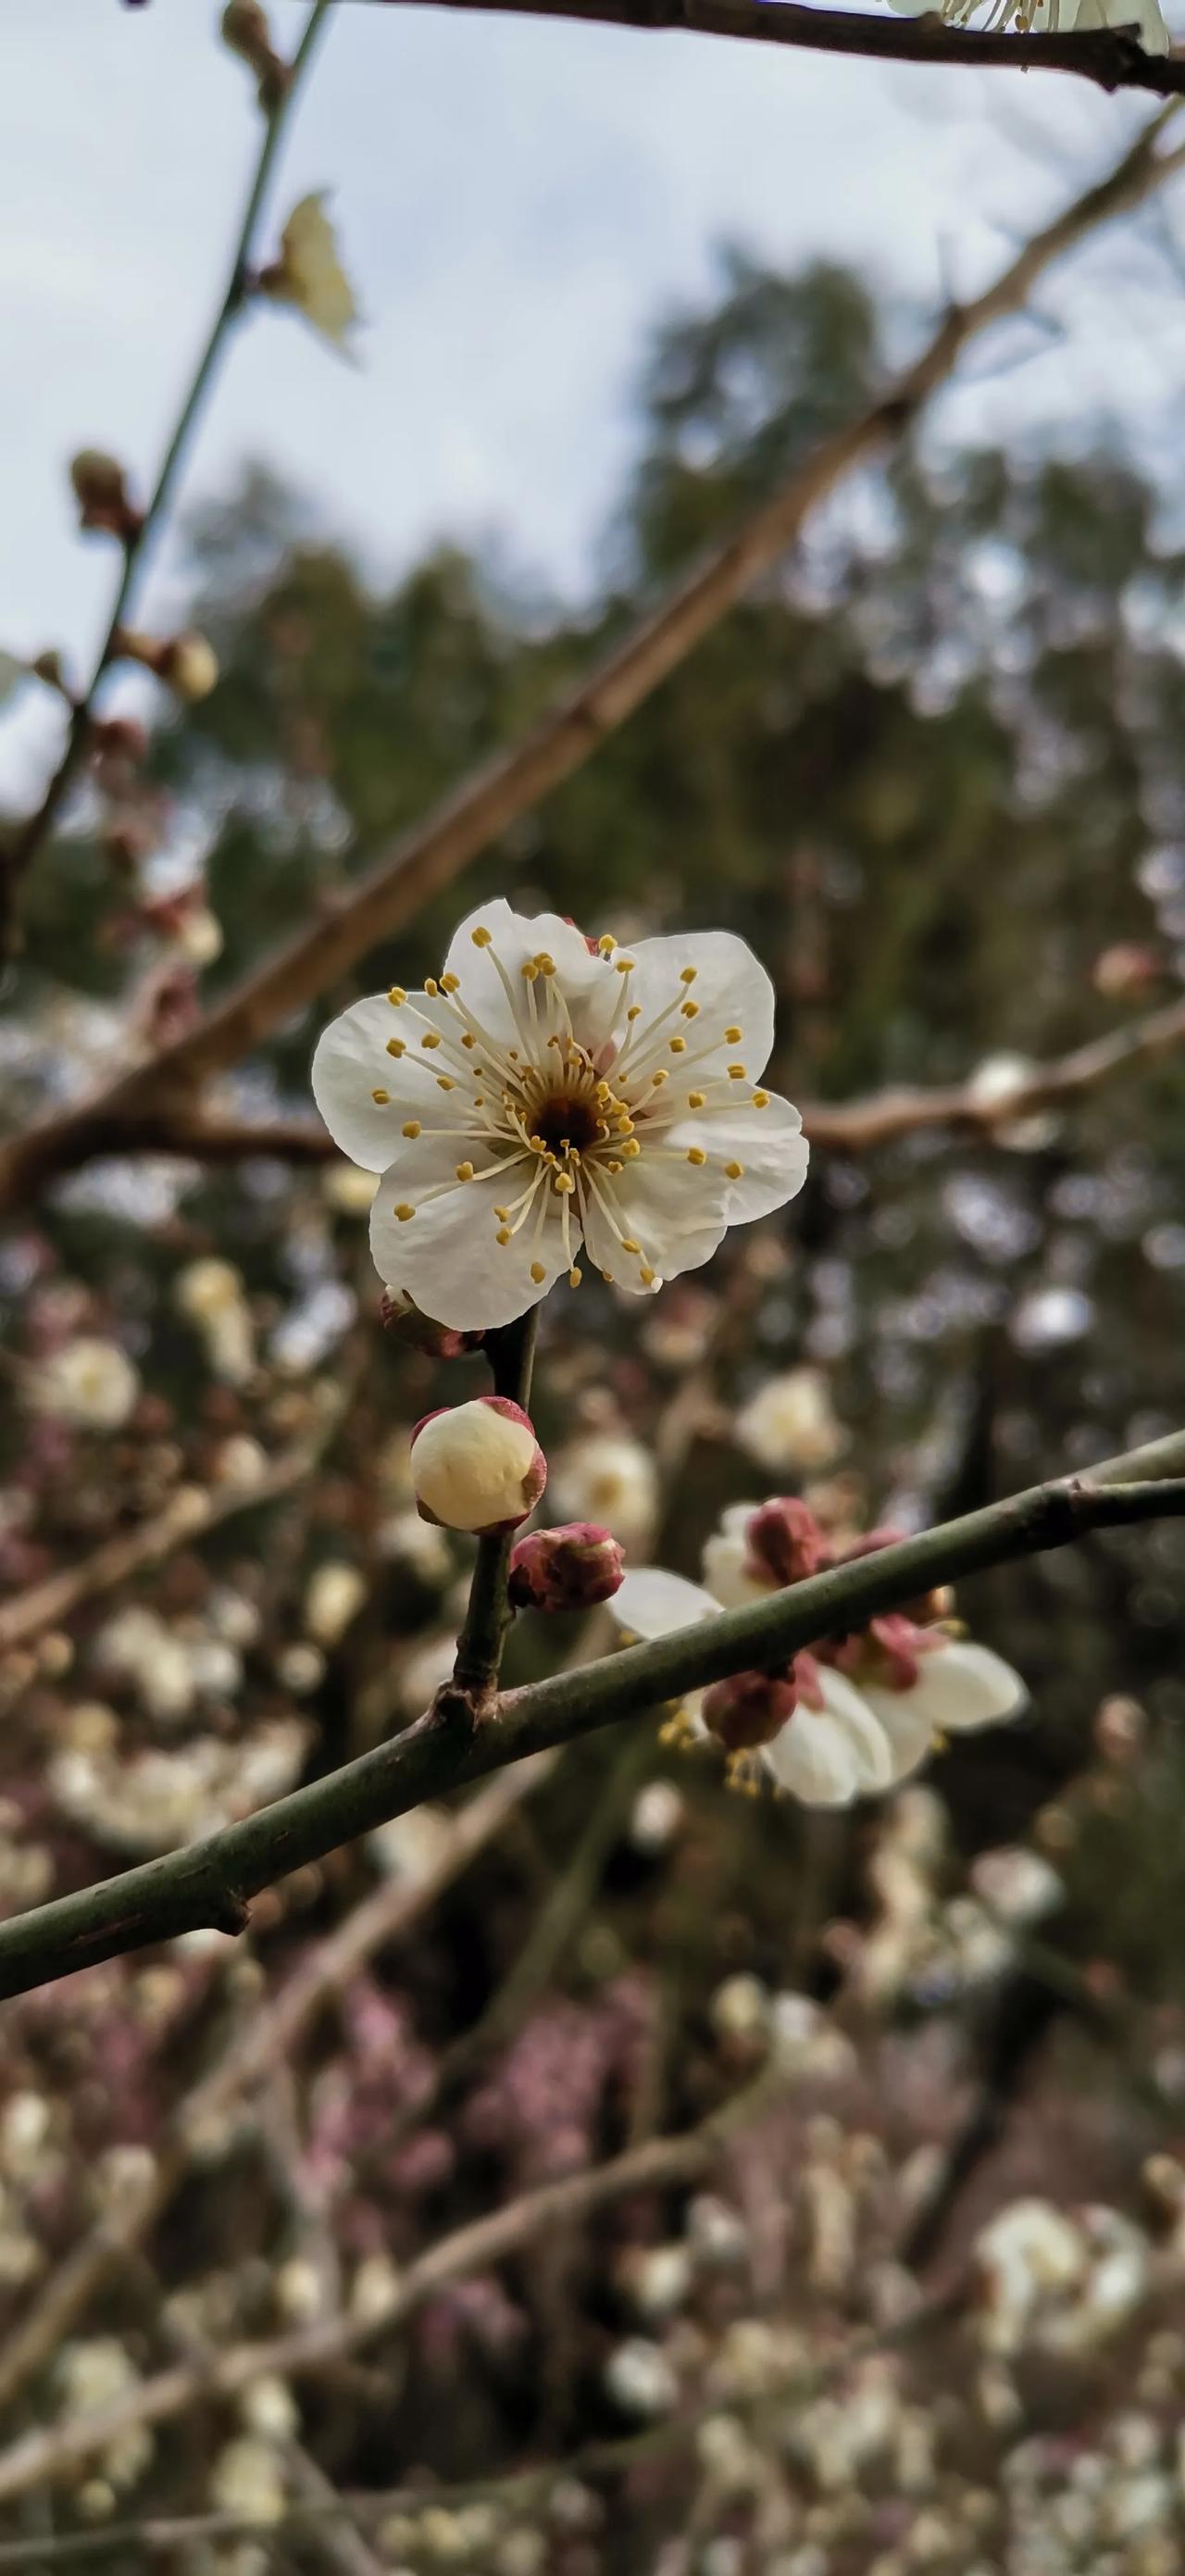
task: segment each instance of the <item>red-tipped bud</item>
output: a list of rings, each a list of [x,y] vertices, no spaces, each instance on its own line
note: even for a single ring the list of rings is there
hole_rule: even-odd
[[[420,1310],[411,1299],[389,1288],[384,1290],[380,1303],[380,1314],[383,1325],[398,1340],[430,1357],[443,1360],[462,1356],[479,1348],[484,1340],[484,1330],[461,1331],[440,1324]]]
[[[256,76],[260,106],[267,112],[274,110],[285,92],[290,70],[272,46],[269,22],[259,0],[228,0],[221,21],[221,35],[228,48],[247,64]]]
[[[165,639],[121,627],[114,638],[114,652],[123,658],[133,660],[154,673],[185,704],[195,704],[208,695],[219,677],[217,658],[206,638],[192,631]]]
[[[714,1685],[703,1695],[702,1714],[706,1727],[729,1752],[748,1750],[770,1742],[793,1716],[799,1698],[794,1678],[749,1670]]]
[[[129,501],[124,468],[116,459],[99,450],[83,450],[71,460],[70,479],[79,507],[79,524],[85,530],[97,530],[112,534],[125,544],[131,543],[139,534],[143,523],[142,513]]]
[[[582,1521],[530,1534],[516,1544],[511,1557],[508,1591],[513,1606],[548,1611],[582,1611],[611,1599],[621,1586],[624,1568],[624,1549],[604,1527]]]
[[[1164,973],[1163,962],[1153,946],[1135,942],[1122,942],[1107,948],[1096,957],[1092,970],[1092,982],[1096,991],[1107,998],[1127,1000],[1140,998]]]
[[[747,1552],[761,1578],[779,1587],[795,1583],[819,1571],[831,1558],[825,1535],[809,1507],[796,1497],[778,1497],[761,1506],[747,1523],[745,1537]]]
[[[136,718],[119,716],[110,718],[93,720],[90,729],[90,748],[98,759],[119,759],[134,763],[142,762],[148,747],[148,729]]]
[[[485,1396],[455,1407],[438,1410],[422,1419],[411,1432],[412,1483],[420,1516],[429,1522],[482,1536],[502,1535],[521,1525],[540,1498],[547,1482],[546,1462],[527,1412],[508,1398]]]

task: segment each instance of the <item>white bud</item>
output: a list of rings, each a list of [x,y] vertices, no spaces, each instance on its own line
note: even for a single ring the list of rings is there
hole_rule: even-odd
[[[545,1488],[547,1469],[528,1416],[507,1398],[483,1397],[426,1417],[412,1432],[412,1480],[421,1517],[443,1526],[482,1535],[517,1526],[526,1519]]]

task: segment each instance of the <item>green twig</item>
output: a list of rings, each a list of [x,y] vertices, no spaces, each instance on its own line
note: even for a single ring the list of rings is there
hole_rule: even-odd
[[[63,752],[38,806],[3,853],[0,868],[0,945],[11,944],[11,913],[17,887],[50,832],[85,754],[96,697],[107,670],[117,657],[118,640],[153,541],[159,531],[205,397],[213,379],[231,327],[246,302],[251,253],[258,220],[294,99],[328,16],[331,0],[313,0],[304,31],[276,101],[265,113],[264,134],[233,248],[227,283],[196,366],[140,525],[125,545],[120,577],[106,630],[88,684],[73,706]]]
[[[1093,1469],[1091,1481],[1064,1477],[828,1571],[750,1605],[502,1696],[495,1715],[478,1722],[450,1690],[403,1735],[200,1842],[25,1913],[0,1927],[0,1996],[19,1994],[87,1965],[210,1924],[234,1931],[247,1922],[247,1899],[273,1882],[410,1808],[520,1757],[634,1715],[742,1669],[785,1661],[801,1647],[841,1634],[948,1581],[1082,1538],[1090,1532],[1185,1512],[1185,1432]]]

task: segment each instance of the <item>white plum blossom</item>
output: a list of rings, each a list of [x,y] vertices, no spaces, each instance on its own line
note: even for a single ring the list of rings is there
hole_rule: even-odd
[[[810,1366],[800,1366],[775,1376],[757,1389],[736,1418],[736,1435],[742,1447],[762,1466],[774,1473],[798,1472],[809,1473],[829,1466],[845,1446],[845,1434],[832,1408],[827,1378],[821,1370]]]
[[[502,1326],[532,1306],[562,1274],[577,1284],[581,1246],[606,1280],[639,1295],[710,1259],[730,1225],[771,1214],[801,1188],[808,1159],[798,1111],[760,1086],[773,1041],[774,995],[771,980],[743,940],[725,931],[643,939],[626,950],[608,935],[595,944],[554,914],[522,919],[501,898],[471,913],[453,936],[441,975],[410,996],[401,986],[353,1005],[324,1031],[313,1062],[313,1095],[336,1144],[355,1162],[382,1175],[371,1218],[371,1247],[382,1278],[444,1324],[466,1329]]]
[[[71,1427],[82,1430],[110,1431],[120,1428],[130,1416],[139,1395],[139,1374],[120,1346],[100,1336],[81,1335],[30,1371],[29,1390],[36,1408]]]
[[[559,1451],[550,1465],[549,1482],[552,1505],[560,1520],[594,1520],[608,1527],[625,1547],[643,1549],[651,1544],[659,1506],[659,1484],[654,1456],[643,1444],[625,1432],[599,1431],[578,1437]]]
[[[985,0],[937,0],[938,13],[949,25],[965,27],[977,22],[981,32],[1011,31],[1017,34],[1081,34],[1111,28],[1134,28],[1145,53],[1168,54],[1171,40],[1157,0]],[[919,15],[934,5],[934,0],[891,0],[901,14]]]
[[[892,1614],[843,1647],[843,1668],[823,1654],[795,1657],[796,1707],[759,1748],[760,1759],[778,1786],[808,1804],[841,1807],[864,1795],[882,1794],[916,1770],[943,1734],[969,1732],[1016,1716],[1026,1701],[1024,1683],[993,1650]],[[653,1639],[768,1595],[827,1561],[823,1536],[802,1504],[783,1498],[765,1505],[741,1504],[729,1507],[703,1550],[704,1587],[658,1566],[628,1569],[612,1606],[618,1625],[637,1638]],[[702,1725],[703,1693],[688,1698],[694,1724]],[[800,1561],[778,1563],[778,1550],[797,1549]]]

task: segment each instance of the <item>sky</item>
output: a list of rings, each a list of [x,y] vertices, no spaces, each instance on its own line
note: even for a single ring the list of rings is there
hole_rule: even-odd
[[[493,541],[526,576],[572,597],[585,585],[634,440],[631,394],[650,325],[673,304],[710,293],[714,246],[728,237],[787,267],[819,253],[850,260],[886,298],[897,348],[915,346],[946,296],[974,292],[1061,200],[1110,164],[1149,109],[1063,77],[867,64],[716,40],[338,1],[275,174],[263,252],[300,194],[328,187],[346,263],[366,318],[356,367],[336,359],[295,316],[261,308],[236,332],[185,468],[181,505],[227,488],[246,457],[265,458],[384,576],[438,535]],[[142,491],[151,481],[221,286],[259,131],[249,74],[218,42],[219,1],[9,0],[0,13],[0,348],[6,385],[0,501],[0,649],[22,654],[56,643],[80,672],[100,633],[115,571],[110,545],[76,532],[65,468],[80,445],[113,449]],[[1076,450],[1108,426],[1133,440],[1153,467],[1166,454],[1185,379],[1185,178],[1157,216],[1114,231],[1041,291],[1041,321],[967,361],[959,389],[939,407],[935,435],[1035,438]],[[34,685],[0,723],[0,787],[31,789],[56,719]],[[177,556],[166,544],[151,571],[146,611],[174,606]],[[296,0],[271,0],[274,36],[290,52],[305,17]],[[1159,244],[1164,222],[1180,244],[1180,275]]]

